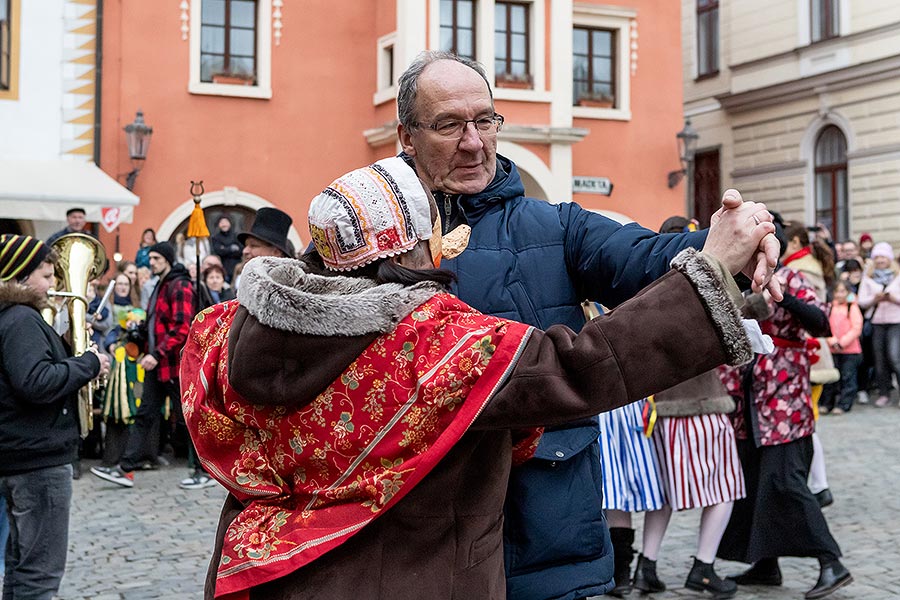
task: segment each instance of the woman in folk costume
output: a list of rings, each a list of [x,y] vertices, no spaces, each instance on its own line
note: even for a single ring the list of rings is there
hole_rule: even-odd
[[[655,537],[652,515],[664,508],[665,504],[656,449],[644,434],[643,411],[647,401],[643,399],[599,415],[600,434],[599,439],[603,479],[603,508],[607,518],[613,550],[615,588],[607,594],[622,598],[632,590],[631,563],[634,556],[633,546],[635,535],[631,513],[644,512],[642,552],[639,556],[636,571],[639,586],[651,588],[641,591],[663,591],[665,586],[660,590],[655,568],[659,545],[652,544]]]
[[[729,521],[735,501],[745,497],[745,485],[738,454],[734,430],[729,417],[735,408],[734,402],[724,388],[715,371],[709,371],[654,396],[658,420],[651,434],[659,461],[666,504],[661,510],[648,514],[644,524],[653,532],[648,541],[658,551],[673,511],[702,508],[696,555],[685,583],[686,588],[698,591],[710,591],[715,599],[733,598],[737,590],[735,582],[721,579],[714,569],[713,565],[722,536]],[[656,580],[655,569],[652,578],[641,572],[635,573],[635,588],[653,592],[666,588]],[[647,580],[646,585],[640,582],[641,576]]]
[[[784,225],[784,234],[787,244],[783,264],[801,273],[813,287],[818,301],[827,307],[829,291],[834,283],[834,256],[830,248],[823,241],[810,239],[808,230],[801,222],[790,222]],[[823,338],[816,340],[809,340],[808,344],[819,345],[814,349],[815,362],[811,365],[810,374],[814,418],[818,419],[819,412],[818,407],[820,397],[826,384],[834,383],[840,379],[840,373],[835,367],[827,340]],[[813,445],[813,457],[810,469],[809,487],[823,508],[833,503],[833,497],[828,485],[824,449],[818,434],[814,432],[812,437]]]
[[[540,426],[566,422],[620,406],[722,363],[740,363],[751,358],[750,345],[726,286],[772,228],[746,212],[723,215],[701,254],[689,249],[675,258],[671,272],[610,314],[589,322],[579,334],[560,326],[547,331],[476,312],[445,292],[452,275],[434,268],[442,255],[437,210],[412,170],[397,157],[343,175],[312,201],[309,220],[316,251],[303,260],[262,257],[247,262],[237,300],[211,306],[196,317],[183,355],[181,374],[184,414],[204,467],[231,492],[222,513],[205,598],[314,599],[503,598],[505,594],[502,541],[502,512],[510,466],[533,451]],[[646,325],[637,332],[633,325],[637,317]]]
[[[738,443],[738,450],[747,489],[747,497],[736,502],[718,551],[719,558],[752,563],[751,569],[731,578],[740,585],[781,585],[783,578],[777,561],[780,556],[816,557],[819,561],[820,574],[816,584],[804,595],[808,599],[823,598],[852,581],[852,576],[839,560],[841,552],[829,530],[819,504],[807,485],[813,451],[812,436],[815,426],[811,401],[810,360],[806,343],[808,338],[823,335],[829,329],[824,307],[804,275],[788,266],[782,266],[776,273],[784,291],[784,301],[776,303],[767,298],[769,316],[761,320],[762,331],[772,337],[776,347],[772,353],[758,356],[753,366],[723,370],[723,382],[737,405],[733,420]],[[790,256],[789,245],[780,222],[776,221],[783,259]]]

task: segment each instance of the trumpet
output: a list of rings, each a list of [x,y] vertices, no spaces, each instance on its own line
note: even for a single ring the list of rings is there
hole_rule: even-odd
[[[60,255],[55,268],[58,289],[47,293],[52,296],[68,298],[67,306],[70,341],[75,356],[80,356],[89,350],[91,344],[87,328],[88,307],[87,292],[90,281],[101,275],[106,266],[107,260],[105,250],[98,240],[85,234],[71,233],[58,238],[51,246]],[[100,384],[100,380],[95,380],[79,391],[78,412],[81,436],[85,438],[93,427],[93,394]],[[45,320],[51,315],[45,314]]]

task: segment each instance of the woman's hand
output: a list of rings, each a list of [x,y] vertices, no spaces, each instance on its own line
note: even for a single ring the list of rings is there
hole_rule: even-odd
[[[738,190],[728,189],[723,196],[723,206],[713,215],[706,243],[702,251],[711,255],[724,264],[733,275],[742,272],[751,278],[753,291],[761,292],[766,288],[775,300],[782,300],[781,285],[773,276],[780,252],[780,245],[774,235],[775,229],[771,216],[764,204],[752,202],[744,202]]]

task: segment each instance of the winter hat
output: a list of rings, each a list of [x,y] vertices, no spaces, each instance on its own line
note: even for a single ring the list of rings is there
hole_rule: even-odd
[[[872,242],[873,240],[872,236],[868,233],[862,233],[860,237],[860,241],[859,243],[861,244],[867,241]]]
[[[432,235],[432,222],[429,198],[414,171],[400,157],[392,157],[350,172],[339,178],[312,200],[309,212],[309,227],[314,244],[326,267],[330,269],[343,271],[355,269],[380,259],[404,253],[421,241],[430,239]]]
[[[176,255],[174,246],[169,242],[159,242],[149,247],[148,252],[153,252],[161,255],[166,259],[170,266],[174,266],[176,263]]]
[[[3,234],[0,238],[0,281],[9,281],[13,279],[25,279],[47,258],[51,251],[50,247],[41,240],[25,235]]]
[[[894,260],[894,253],[892,248],[889,243],[885,242],[879,242],[873,246],[870,254],[870,258],[885,257],[891,260]]]

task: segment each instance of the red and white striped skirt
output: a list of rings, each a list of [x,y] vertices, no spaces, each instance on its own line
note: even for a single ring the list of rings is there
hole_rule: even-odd
[[[686,417],[660,418],[653,432],[653,439],[657,449],[662,477],[662,482],[668,504],[675,510],[679,510],[710,506],[742,498],[746,495],[745,484],[738,455],[733,427],[726,414],[708,414]]]

